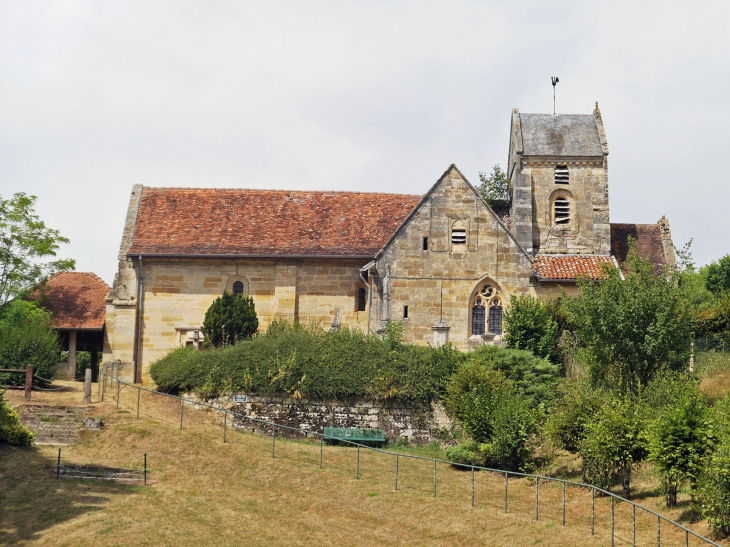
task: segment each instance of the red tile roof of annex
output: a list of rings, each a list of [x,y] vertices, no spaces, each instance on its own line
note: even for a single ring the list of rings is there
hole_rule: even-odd
[[[46,297],[40,297],[40,305],[52,313],[52,327],[59,329],[79,329],[102,330],[105,320],[105,298],[111,289],[105,282],[93,273],[81,272],[61,272],[51,276],[48,280],[44,292]],[[37,300],[40,294],[36,291],[32,297]]]
[[[611,256],[579,255],[567,255],[563,256],[547,255],[539,255],[533,259],[533,272],[541,278],[549,280],[574,280],[581,276],[586,276],[590,279],[597,280],[603,276],[603,264],[613,264]]]
[[[142,192],[133,241],[127,254],[158,255],[310,256],[374,257],[423,197],[419,195],[343,192],[285,191],[281,190],[157,188],[145,187]]]

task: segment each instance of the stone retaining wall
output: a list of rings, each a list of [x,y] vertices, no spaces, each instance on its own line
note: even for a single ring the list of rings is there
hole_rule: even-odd
[[[312,402],[280,396],[247,395],[248,401],[244,403],[234,403],[232,396],[207,402],[216,406],[222,406],[240,414],[261,420],[316,433],[322,432],[324,427],[349,427],[383,429],[388,440],[392,442],[402,437],[407,437],[412,443],[424,443],[443,439],[454,427],[454,422],[449,418],[440,402],[434,402],[429,405],[391,401],[376,402],[364,400]],[[271,427],[242,418],[234,417],[231,425],[238,428],[249,430],[255,433],[271,434]],[[277,429],[277,436],[293,438],[302,438],[304,434],[284,429]],[[185,398],[197,399],[193,394],[184,394]]]

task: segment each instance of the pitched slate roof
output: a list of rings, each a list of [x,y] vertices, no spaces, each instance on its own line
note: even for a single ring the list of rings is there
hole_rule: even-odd
[[[421,199],[419,195],[343,192],[282,191],[271,190],[154,188],[144,187],[137,216],[133,242],[127,254],[158,255],[259,256],[341,256],[374,257]]]
[[[519,113],[523,150],[523,155],[550,156],[603,156],[599,132],[594,115],[570,114],[558,115]]]
[[[62,272],[53,275],[49,278],[43,291],[45,296],[41,298],[38,291],[32,296],[36,299],[40,299],[40,305],[52,313],[52,327],[59,329],[83,329],[102,330],[105,320],[105,298],[111,289],[105,282],[93,273],[79,272]]]
[[[639,255],[643,258],[647,258],[651,261],[655,268],[656,273],[660,273],[667,263],[664,250],[660,228],[658,224],[611,224],[611,251],[621,265],[626,261],[629,250],[628,238],[630,237],[636,240],[637,248]]]
[[[583,255],[538,255],[533,260],[533,273],[541,278],[552,281],[559,280],[573,281],[581,276],[586,276],[591,279],[595,280],[600,279],[603,275],[602,269],[604,268],[603,264],[608,264],[612,265],[613,262],[610,256]]]

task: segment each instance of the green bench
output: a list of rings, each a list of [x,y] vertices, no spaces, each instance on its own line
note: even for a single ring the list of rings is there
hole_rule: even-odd
[[[347,441],[364,442],[385,442],[384,430],[376,429],[352,428],[342,428],[324,427],[324,439],[327,440]]]

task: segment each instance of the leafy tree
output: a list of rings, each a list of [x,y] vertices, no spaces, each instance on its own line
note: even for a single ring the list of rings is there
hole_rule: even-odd
[[[14,300],[3,308],[3,314],[0,320],[0,363],[9,368],[24,369],[28,363],[34,366],[34,374],[42,378],[52,379],[55,373],[61,357],[61,345],[57,333],[50,326],[51,314],[31,301]],[[26,379],[20,375],[2,375],[1,383],[16,385],[22,385]],[[34,384],[45,385],[44,381],[34,378]]]
[[[462,423],[467,433],[478,443],[484,443],[490,440],[494,431],[493,427],[492,416],[501,399],[508,397],[513,389],[502,373],[482,364],[471,362],[466,362],[454,373],[446,388],[445,404],[450,413]]]
[[[716,294],[730,290],[730,254],[728,254],[718,260],[713,262],[707,266],[706,288],[710,291]]]
[[[627,394],[623,395],[613,394],[601,407],[587,424],[585,437],[580,446],[580,451],[588,482],[604,489],[608,488],[620,479],[622,484],[624,498],[630,498],[630,477],[633,466],[644,459],[646,452],[646,445],[643,428],[644,416],[643,408],[638,398]]]
[[[536,428],[535,412],[531,410],[529,401],[514,389],[511,383],[505,379],[502,373],[483,364],[467,361],[455,373],[447,386],[445,400],[448,410],[462,423],[467,434],[471,436],[473,442],[464,443],[457,449],[452,450],[446,455],[453,461],[464,463],[482,464],[510,470],[524,470],[528,466],[531,453],[526,444]]]
[[[600,390],[594,390],[585,378],[571,378],[563,381],[558,388],[557,400],[546,421],[544,428],[545,433],[558,447],[573,453],[578,453],[582,443],[586,436],[587,426],[601,407],[606,394]]]
[[[68,239],[61,236],[58,230],[49,228],[39,219],[34,210],[36,196],[27,196],[24,192],[19,192],[9,199],[3,199],[0,195],[0,307],[9,301],[50,275],[58,271],[73,270],[75,266],[75,260],[57,260],[42,263],[44,258],[55,257],[61,243],[68,243]]]
[[[477,189],[479,193],[487,203],[491,206],[498,202],[507,203],[511,200],[511,182],[506,172],[502,170],[498,164],[494,166],[491,174],[479,172],[479,176],[481,183]]]
[[[0,391],[0,443],[6,443],[19,446],[29,446],[33,443],[34,437],[33,431],[26,427],[20,424],[17,412],[6,404],[4,397],[5,391]]]
[[[709,414],[709,418],[714,434],[714,442],[711,448],[698,483],[697,494],[698,505],[712,530],[725,536],[730,535],[730,394],[714,404]]]
[[[528,350],[539,357],[550,358],[554,363],[557,359],[557,346],[560,334],[557,323],[553,318],[548,305],[537,298],[527,295],[523,295],[516,297],[512,297],[509,308],[504,312],[505,333],[504,337],[507,348]]]
[[[583,348],[579,354],[588,365],[591,378],[595,384],[636,393],[651,380],[657,370],[663,366],[673,369],[681,369],[687,366],[690,350],[690,340],[693,326],[690,312],[674,275],[656,274],[650,261],[641,258],[638,254],[635,242],[631,242],[631,248],[625,265],[627,272],[624,281],[619,270],[612,266],[604,265],[603,277],[597,284],[586,278],[577,280],[581,295],[567,302],[571,318],[575,322]]]
[[[696,381],[681,374],[665,374],[649,385],[655,393],[646,397],[659,406],[653,409],[654,419],[650,422],[648,434],[648,460],[654,464],[654,468],[660,473],[667,506],[672,507],[677,505],[677,492],[679,485],[688,477],[693,491],[711,441],[712,430],[708,417],[708,407],[707,402]]]
[[[250,296],[236,295],[224,291],[223,295],[215,300],[206,312],[202,328],[207,343],[213,346],[229,345],[252,336],[258,329],[258,321],[253,300]]]

